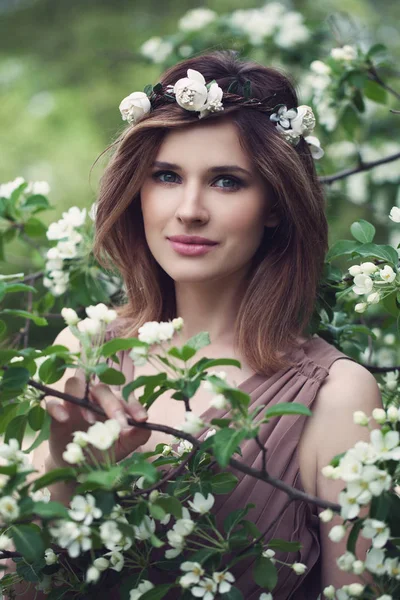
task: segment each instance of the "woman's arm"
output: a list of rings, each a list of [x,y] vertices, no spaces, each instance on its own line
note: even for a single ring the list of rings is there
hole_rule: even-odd
[[[313,414],[304,433],[305,444],[301,450],[312,453],[316,458],[314,465],[316,472],[312,474],[307,473],[304,482],[307,491],[327,500],[338,502],[338,496],[345,486],[344,481],[328,479],[321,474],[321,469],[328,464],[334,456],[347,450],[360,440],[369,441],[369,430],[354,423],[352,414],[360,409],[370,416],[374,408],[382,407],[380,392],[374,376],[362,366],[350,360],[340,359],[333,364],[326,380],[319,390],[313,409]],[[332,527],[343,522],[338,516],[330,522],[320,524],[322,582],[323,586],[333,585],[336,589],[359,580],[357,576],[339,570],[335,562],[346,550],[346,538],[337,544],[329,539],[328,534]],[[362,561],[371,542],[359,536],[357,544],[357,555]]]

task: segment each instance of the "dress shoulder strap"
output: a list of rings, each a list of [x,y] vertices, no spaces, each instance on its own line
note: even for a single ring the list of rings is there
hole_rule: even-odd
[[[353,359],[319,336],[313,336],[303,347],[303,349],[308,358],[312,360],[315,363],[329,370],[333,363],[341,359],[351,360],[354,362],[358,362]]]

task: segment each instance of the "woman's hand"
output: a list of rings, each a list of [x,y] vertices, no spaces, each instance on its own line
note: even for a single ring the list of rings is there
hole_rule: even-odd
[[[46,408],[52,418],[50,436],[48,443],[51,462],[54,467],[63,467],[67,465],[62,456],[68,443],[72,441],[72,434],[76,431],[86,431],[91,424],[108,419],[115,419],[121,424],[121,433],[114,446],[115,450],[116,461],[120,461],[139,447],[148,441],[152,432],[128,425],[127,418],[131,417],[137,421],[144,422],[148,417],[146,411],[134,397],[127,402],[113,391],[105,383],[100,383],[90,388],[89,398],[91,402],[104,410],[106,417],[101,417],[88,409],[83,409],[72,403],[52,397],[46,401]],[[85,389],[85,381],[77,376],[72,376],[65,381],[64,392],[80,399],[84,399]]]

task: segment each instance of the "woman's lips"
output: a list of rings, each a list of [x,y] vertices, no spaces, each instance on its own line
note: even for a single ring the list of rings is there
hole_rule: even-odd
[[[205,254],[214,248],[219,244],[206,244],[188,243],[184,243],[175,241],[168,239],[169,242],[174,250],[179,254],[186,256],[199,256]]]

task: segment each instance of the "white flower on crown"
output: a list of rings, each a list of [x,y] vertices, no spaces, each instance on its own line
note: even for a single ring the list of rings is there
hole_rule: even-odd
[[[212,83],[208,92],[207,103],[200,112],[199,119],[200,119],[207,115],[211,112],[219,112],[224,110],[222,103],[223,90],[219,86],[216,82]]]
[[[307,136],[306,135],[305,140],[309,146],[311,154],[314,159],[317,159],[322,158],[323,154],[324,156],[324,151],[321,147],[321,145],[319,139],[315,136]]]
[[[270,115],[270,120],[275,122],[278,130],[289,143],[296,145],[299,141],[301,135],[305,136],[305,140],[309,145],[312,156],[316,159],[320,158],[325,154],[321,147],[319,139],[312,135],[316,122],[315,116],[311,107],[306,105],[301,105],[296,108],[288,109],[284,104],[274,113]]]
[[[183,108],[190,111],[200,111],[205,107],[208,97],[208,92],[204,76],[199,72],[192,69],[187,69],[187,77],[179,79],[174,85],[173,90],[177,103]]]
[[[121,113],[122,119],[130,123],[135,123],[144,115],[150,112],[151,104],[149,99],[146,93],[142,92],[133,92],[122,100],[119,106],[119,109]]]

